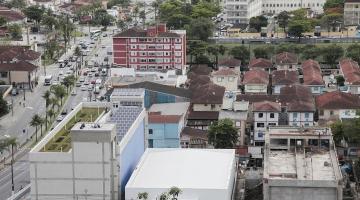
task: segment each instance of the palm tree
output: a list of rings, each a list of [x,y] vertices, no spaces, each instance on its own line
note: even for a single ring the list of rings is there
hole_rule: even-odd
[[[62,103],[62,101],[66,94],[66,92],[64,86],[60,85],[54,85],[56,86],[52,86],[51,89],[53,93],[57,99],[60,99],[60,105],[62,106],[63,101]]]
[[[169,199],[168,194],[164,192],[164,193],[161,194],[159,198],[159,200],[168,200]]]
[[[44,118],[40,117],[38,122],[39,122],[41,134],[41,138],[43,134],[43,132],[42,127],[45,122],[46,124],[46,122]]]
[[[65,85],[66,89],[66,93],[70,92],[69,91],[69,87],[74,84],[76,79],[75,79],[74,75],[71,75],[66,77],[62,80],[64,81],[63,84]]]
[[[181,189],[180,189],[176,187],[171,187],[168,193],[171,197],[172,196],[171,200],[177,200],[177,198],[181,193],[182,192]]]
[[[151,5],[154,9],[154,14],[155,22],[157,22],[157,13],[160,6],[162,2],[161,0],[156,0],[152,2]]]
[[[47,129],[48,116],[46,110],[47,112],[48,108],[51,104],[50,98],[51,94],[52,93],[48,90],[47,90],[42,97],[45,99],[46,108],[45,115],[46,113],[45,118],[45,129]]]
[[[55,97],[51,98],[50,97],[50,101],[52,110],[56,109],[55,108],[56,105],[57,109],[58,111],[59,109],[59,103],[57,98]]]
[[[136,198],[141,199],[147,200],[148,198],[148,193],[146,192],[141,192],[143,193],[138,193],[138,197]]]
[[[2,150],[7,150],[10,154],[11,152],[11,171],[12,189],[12,194],[14,194],[14,172],[13,168],[14,160],[14,149],[18,144],[17,139],[15,137],[11,137],[9,138],[1,139],[0,142],[0,152],[4,151]]]
[[[47,115],[49,116],[51,122],[52,117],[55,116],[55,113],[53,109],[51,109],[47,111]]]
[[[42,120],[40,116],[37,114],[35,114],[32,118],[32,120],[30,122],[30,126],[35,127],[36,131],[35,132],[36,143],[38,140],[37,134],[38,130],[38,126],[41,124],[41,120]]]

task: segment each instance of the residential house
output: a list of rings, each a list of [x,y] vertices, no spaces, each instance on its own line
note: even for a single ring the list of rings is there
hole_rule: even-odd
[[[225,92],[225,88],[212,83],[209,83],[204,85],[200,85],[192,90],[191,107],[188,114],[187,119],[187,126],[200,129],[207,130],[208,126],[215,121],[217,121],[219,116],[219,112],[222,108],[223,101],[223,97]]]
[[[310,59],[311,60],[307,60],[302,63],[303,79],[303,84],[311,89],[312,94],[319,95],[317,94],[322,94],[325,88],[325,84],[323,79],[320,66],[318,62]]]
[[[283,108],[286,109],[287,115],[287,123],[291,126],[314,126],[314,114],[316,110],[314,100],[310,88],[300,85],[292,85],[281,88],[279,98]]]
[[[208,133],[206,130],[202,130],[189,127],[184,127],[180,135],[181,135],[181,140],[180,145],[181,143],[181,148],[207,148],[208,146]]]
[[[212,79],[213,83],[226,88],[225,89],[226,91],[230,91],[237,92],[238,90],[238,85],[240,77],[240,72],[234,70],[229,68],[221,68],[217,71],[214,71],[212,74]]]
[[[360,1],[358,0],[345,0],[344,3],[344,23],[346,26],[353,25],[355,26],[360,25]]]
[[[326,122],[329,121],[335,121],[340,119],[344,119],[353,118],[357,117],[356,111],[360,108],[360,99],[358,95],[355,95],[350,93],[346,93],[338,91],[335,91],[331,92],[325,93],[316,97],[316,106],[318,110],[319,116],[319,120],[322,120]]]
[[[25,88],[32,89],[37,81],[37,74],[41,61],[41,54],[39,53],[21,46],[2,46],[0,49],[0,80],[4,81],[8,84],[18,85]]]
[[[299,80],[298,73],[297,71],[281,70],[276,70],[272,72],[272,86],[273,94],[280,94],[280,89],[285,86],[297,84],[299,84]]]
[[[167,30],[166,24],[160,24],[153,27],[148,27],[147,30],[143,30],[136,28],[129,29],[113,36],[113,50],[114,63],[116,66],[132,68],[144,70],[152,70],[175,69],[182,70],[186,64],[186,30]]]
[[[148,111],[148,146],[150,148],[180,148],[180,134],[185,124],[185,118],[190,102],[182,102],[180,103],[173,103],[153,104]]]
[[[352,60],[353,59],[346,58],[348,59],[344,59],[339,62],[340,68],[340,74],[342,74],[345,80],[345,81],[344,85],[348,87],[347,92],[349,92],[353,94],[360,94],[360,71],[359,66],[357,62]]]
[[[298,58],[296,54],[288,52],[283,52],[278,54],[274,56],[275,65],[277,66],[275,66],[277,70],[297,70],[298,68]]]
[[[245,72],[244,77],[242,83],[244,85],[244,89],[245,93],[267,93],[269,81],[269,75],[266,71],[262,70],[255,69],[253,70],[252,70]]]
[[[22,24],[26,22],[26,18],[24,14],[18,11],[13,10],[6,7],[4,7],[0,6],[0,16],[5,18],[8,24],[9,23],[13,23]]]
[[[273,68],[273,62],[272,64],[271,60],[266,59],[262,58],[254,58],[250,60],[248,67],[250,70],[255,69],[259,69],[264,70],[270,73]]]
[[[240,71],[241,64],[241,60],[234,58],[225,58],[218,61],[218,68],[232,68],[237,71]]]
[[[271,126],[277,126],[279,121],[279,113],[281,112],[281,108],[280,103],[276,102],[264,101],[263,102],[259,102],[253,103],[252,108],[254,124],[254,133],[252,139],[254,145],[257,146],[262,146],[264,142],[265,137],[265,133],[268,127]]]

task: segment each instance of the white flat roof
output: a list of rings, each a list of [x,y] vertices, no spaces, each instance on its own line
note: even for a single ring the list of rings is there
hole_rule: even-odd
[[[162,115],[182,115],[187,112],[188,108],[190,104],[189,102],[179,102],[175,103],[164,103],[154,104],[149,108],[149,112],[161,112]]]
[[[197,189],[227,189],[230,182],[232,170],[234,170],[235,153],[234,149],[163,149],[148,148],[142,157],[126,186],[126,188],[165,188],[167,189],[173,186],[184,189],[184,188]]]

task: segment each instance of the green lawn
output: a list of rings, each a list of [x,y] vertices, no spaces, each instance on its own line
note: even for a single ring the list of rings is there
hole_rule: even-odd
[[[41,152],[68,152],[71,148],[71,138],[70,131],[71,129],[76,123],[81,122],[92,122],[96,120],[99,116],[105,109],[106,108],[84,108],[75,115],[55,136],[42,148]]]

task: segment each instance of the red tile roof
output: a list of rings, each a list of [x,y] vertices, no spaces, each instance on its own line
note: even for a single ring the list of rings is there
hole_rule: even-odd
[[[283,106],[287,106],[287,110],[289,111],[293,111],[297,112],[302,111],[315,111],[315,104],[310,88],[307,87],[302,85],[289,85],[291,86],[286,86],[281,88],[280,91],[279,99]]]
[[[251,68],[262,68],[266,69],[268,68],[272,68],[273,65],[271,61],[267,59],[261,58],[255,58],[250,60],[249,65],[248,67]]]
[[[324,85],[324,82],[322,77],[321,70],[320,66],[318,62],[310,59],[311,60],[307,60],[302,63],[303,77],[305,86],[306,85]]]
[[[257,102],[253,103],[253,111],[257,111],[272,112],[281,112],[281,108],[280,104],[276,102],[267,101],[263,101],[261,102]]]
[[[0,12],[0,16],[5,17],[7,21],[11,22],[12,21],[17,21],[25,19],[25,16],[21,13],[10,9],[5,7],[1,7]]]
[[[298,58],[297,57],[294,53],[287,52],[283,52],[281,53],[276,55],[275,58],[275,63],[278,64],[296,64],[298,62]]]
[[[222,104],[223,100],[224,92],[225,92],[225,88],[212,83],[207,83],[209,84],[201,85],[200,85],[193,90],[192,93],[191,103],[198,104]]]
[[[348,93],[344,93],[339,91],[335,91],[333,92],[325,93],[316,97],[316,104],[319,109],[360,109],[360,99],[358,95],[356,95]]]
[[[269,76],[267,72],[263,70],[255,69],[253,70],[247,71],[244,75],[243,83],[246,84],[262,84],[267,85],[269,82]]]
[[[16,71],[26,71],[31,72],[38,68],[38,66],[36,66],[28,62],[24,61],[19,61],[15,63],[0,63],[0,70],[1,72]]]
[[[238,71],[228,68],[221,68],[217,71],[215,71],[211,74],[214,76],[238,76],[240,73]]]
[[[178,123],[180,120],[182,116],[180,115],[168,115],[154,114],[150,114],[149,116],[148,114],[148,119],[149,123]]]
[[[266,101],[276,101],[278,99],[278,95],[259,94],[240,94],[236,96],[236,101],[249,101],[250,103]]]
[[[220,67],[232,67],[232,68],[236,67],[240,67],[241,63],[241,60],[234,58],[227,58],[225,59],[219,60],[218,65]]]
[[[296,71],[281,70],[277,70],[272,72],[272,85],[290,85],[294,84],[299,83],[298,72]]]
[[[22,46],[0,46],[0,61],[11,61],[15,59],[19,60],[32,61],[33,61],[39,58],[42,55],[39,53]]]
[[[190,111],[187,117],[187,119],[192,120],[218,120],[219,114],[219,112],[217,111]]]
[[[350,59],[344,59],[339,62],[341,70],[344,75],[345,81],[351,85],[360,85],[360,71],[358,63]]]
[[[206,140],[207,142],[208,138],[208,131],[199,129],[197,129],[189,127],[184,127],[181,133],[180,132],[181,136],[187,136],[191,138],[189,139],[199,139]]]

